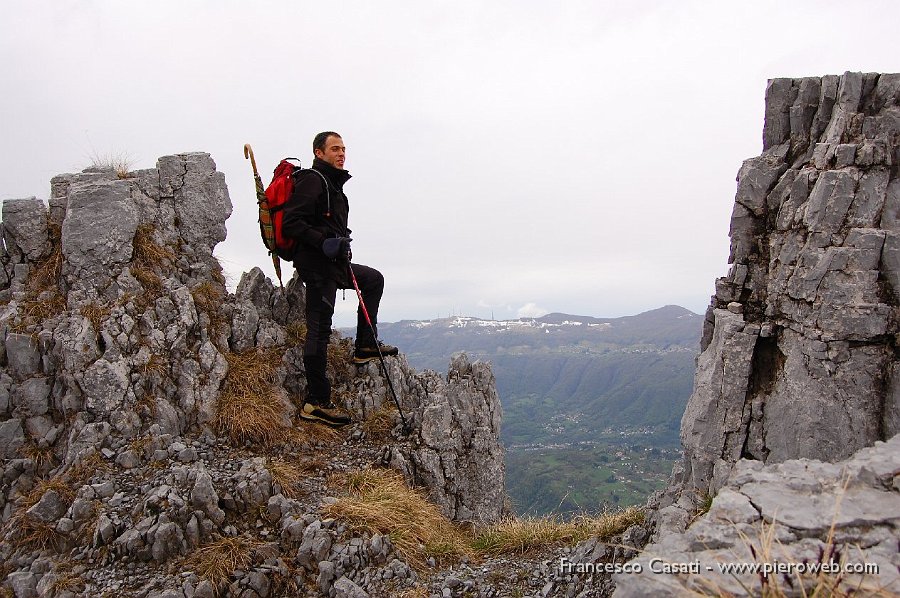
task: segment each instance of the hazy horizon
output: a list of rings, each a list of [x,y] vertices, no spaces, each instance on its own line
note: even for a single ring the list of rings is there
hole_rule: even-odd
[[[457,318],[469,318],[490,321],[511,321],[533,319],[539,319],[550,316],[569,316],[579,318],[588,318],[602,320],[616,319],[640,316],[647,313],[653,312],[670,307],[676,307],[684,310],[697,317],[703,317],[705,313],[705,308],[703,313],[698,313],[679,305],[668,304],[655,308],[648,309],[632,314],[625,314],[618,316],[607,316],[591,314],[575,314],[566,312],[552,311],[536,316],[526,316],[507,318],[495,318],[464,314],[452,314],[433,317],[435,318],[405,318],[398,320],[387,320],[381,319],[379,324],[397,324],[406,321],[420,322],[427,321],[433,321]],[[355,328],[355,322],[348,325],[344,323],[338,327],[343,330],[347,330]]]

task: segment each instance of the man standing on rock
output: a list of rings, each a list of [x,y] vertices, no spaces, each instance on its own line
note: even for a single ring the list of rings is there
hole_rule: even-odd
[[[347,425],[352,421],[347,412],[335,406],[331,399],[331,385],[326,374],[327,354],[337,289],[352,288],[349,271],[351,255],[348,222],[349,203],[342,187],[352,177],[344,168],[346,149],[340,135],[332,131],[318,133],[313,141],[314,160],[311,169],[298,170],[294,176],[294,191],[284,208],[283,225],[284,236],[299,240],[293,263],[306,287],[306,320],[307,330],[303,358],[307,381],[307,396],[300,410],[301,417],[335,426]],[[351,264],[372,322],[370,329],[361,306],[358,310],[357,332],[353,362],[361,365],[379,357],[377,336],[377,314],[385,280],[380,272],[368,266]],[[381,355],[397,355],[397,347],[381,344]]]

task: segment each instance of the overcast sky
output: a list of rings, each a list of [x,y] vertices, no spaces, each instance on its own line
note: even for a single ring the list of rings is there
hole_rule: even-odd
[[[799,2],[423,1],[269,2],[0,0],[0,198],[48,197],[50,177],[88,167],[93,157],[128,156],[135,169],[153,167],[159,156],[188,151],[208,151],[226,177],[234,210],[217,253],[234,286],[242,273],[257,265],[275,277],[259,237],[251,169],[242,154],[243,143],[252,143],[265,182],[280,157],[297,156],[309,165],[312,138],[319,130],[339,130],[346,144],[355,260],[381,269],[387,280],[381,320],[427,319],[455,314],[507,318],[557,312],[604,317],[627,315],[674,303],[702,314],[714,289],[714,279],[727,271],[729,221],[740,162],[760,153],[767,79],[838,74],[848,71],[900,72],[896,42],[900,2]],[[336,325],[352,323],[356,296],[338,302]]]

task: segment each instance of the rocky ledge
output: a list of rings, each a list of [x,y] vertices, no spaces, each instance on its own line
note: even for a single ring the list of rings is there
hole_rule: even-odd
[[[803,459],[766,466],[758,461],[740,460],[712,502],[708,512],[694,521],[683,534],[669,534],[645,547],[640,557],[629,564],[641,572],[615,575],[616,598],[656,595],[766,595],[813,595],[813,589],[834,591],[834,595],[886,596],[900,594],[900,557],[896,532],[900,526],[900,435],[859,451],[853,458],[836,464]]]
[[[403,356],[389,359],[389,373],[410,427],[404,430],[378,365],[351,366],[349,340],[333,336],[329,371],[337,399],[354,413],[357,424],[339,432],[303,423],[294,416],[305,389],[302,360],[304,291],[296,278],[279,291],[257,268],[243,276],[234,293],[229,293],[212,249],[223,239],[231,204],[225,181],[208,154],[194,153],[161,157],[156,168],[123,174],[98,168],[54,178],[49,206],[37,198],[4,201],[0,261],[0,488],[2,592],[16,597],[93,595],[162,596],[392,595],[415,584],[418,575],[384,532],[351,530],[322,512],[341,492],[341,476],[369,468],[394,468],[455,523],[484,524],[505,514],[503,455],[499,439],[500,407],[490,366],[456,355],[446,376],[411,370]],[[213,546],[246,555],[213,584],[196,558]]]

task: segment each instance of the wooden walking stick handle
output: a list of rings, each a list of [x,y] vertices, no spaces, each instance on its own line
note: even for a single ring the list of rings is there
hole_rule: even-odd
[[[258,176],[257,166],[255,160],[254,154],[250,144],[246,144],[243,146],[245,158],[249,158],[251,162],[252,167],[254,174]]]

